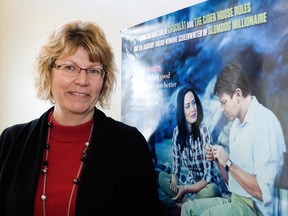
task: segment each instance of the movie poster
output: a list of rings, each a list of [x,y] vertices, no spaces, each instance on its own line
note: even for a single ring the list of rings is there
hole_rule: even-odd
[[[265,1],[249,0],[245,1],[228,0],[226,1],[209,1],[180,10],[131,27],[122,31],[122,92],[121,115],[123,122],[138,128],[146,138],[153,157],[155,169],[168,169],[172,164],[172,143],[173,131],[177,124],[176,117],[176,99],[180,88],[187,85],[192,86],[199,98],[202,104],[204,115],[203,121],[210,131],[214,143],[220,144],[229,150],[228,138],[231,124],[221,111],[221,106],[213,91],[217,75],[228,63],[236,61],[245,66],[253,85],[253,93],[259,101],[276,115],[281,124],[287,150],[288,132],[288,15],[288,4],[286,0],[269,0]],[[274,215],[287,215],[288,209],[288,167],[286,154],[286,160],[281,172],[276,180]],[[185,169],[181,177],[185,182]],[[240,155],[246,152],[239,152]]]

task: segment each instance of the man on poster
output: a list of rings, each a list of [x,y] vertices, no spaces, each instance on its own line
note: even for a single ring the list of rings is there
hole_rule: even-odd
[[[217,164],[223,179],[228,185],[231,192],[231,199],[221,198],[212,198],[190,201],[186,202],[182,207],[181,216],[192,215],[213,215],[217,216],[232,215],[263,215],[268,216],[273,215],[274,195],[274,181],[283,164],[283,154],[286,150],[284,138],[280,123],[275,115],[269,110],[259,103],[256,97],[252,95],[251,85],[243,66],[237,63],[232,63],[225,67],[218,77],[214,88],[214,92],[221,104],[221,110],[226,116],[228,120],[233,121],[230,131],[229,138],[229,155],[221,145],[214,145],[206,148],[206,156],[208,161],[215,160]]]

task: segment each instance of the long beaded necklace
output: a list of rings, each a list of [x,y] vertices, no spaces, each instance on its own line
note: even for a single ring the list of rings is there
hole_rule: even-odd
[[[50,136],[52,125],[53,114],[52,113],[49,121],[48,124],[48,131],[45,148],[45,158],[43,162],[43,167],[42,171],[43,175],[43,191],[41,197],[43,209],[43,215],[46,216],[46,201],[47,197],[46,190],[47,174],[48,170],[48,159],[50,146],[49,141],[50,143]],[[76,176],[73,180],[73,184],[72,188],[67,209],[67,216],[69,216],[70,215],[71,205],[76,186],[77,186],[79,182],[79,178],[81,174],[85,160],[87,159],[87,156],[91,139],[94,124],[92,124],[88,140],[85,144],[85,148],[82,154],[80,165]]]

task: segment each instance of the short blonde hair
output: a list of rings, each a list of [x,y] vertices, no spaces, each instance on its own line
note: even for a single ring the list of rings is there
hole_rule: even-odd
[[[58,58],[64,58],[73,54],[78,47],[81,46],[87,51],[91,62],[98,62],[102,64],[103,68],[106,73],[104,79],[103,86],[97,102],[102,108],[106,108],[110,106],[110,98],[116,84],[116,69],[114,55],[112,49],[107,41],[103,31],[96,23],[92,22],[73,21],[63,25],[48,35],[47,39],[40,48],[35,63],[36,72],[35,81],[36,93],[39,98],[43,100],[49,100],[53,103],[55,103],[51,89],[51,67]]]

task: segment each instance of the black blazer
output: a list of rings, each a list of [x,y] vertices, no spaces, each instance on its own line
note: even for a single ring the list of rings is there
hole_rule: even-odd
[[[135,128],[114,120],[108,117],[102,112],[95,108],[93,133],[87,160],[85,162],[78,190],[76,202],[76,215],[80,216],[95,215],[105,215],[109,216],[122,215],[128,216],[143,215],[159,215],[158,206],[157,184],[151,157],[146,141],[142,134]],[[34,202],[38,179],[39,177],[47,132],[47,120],[49,112],[53,109],[53,107],[37,119],[27,123],[13,126],[4,130],[0,138],[0,216],[18,216],[33,215]]]

